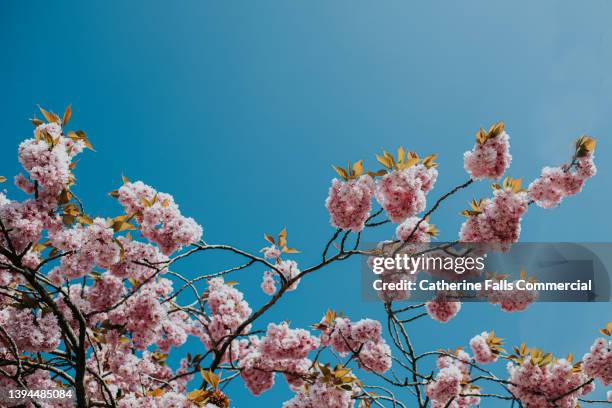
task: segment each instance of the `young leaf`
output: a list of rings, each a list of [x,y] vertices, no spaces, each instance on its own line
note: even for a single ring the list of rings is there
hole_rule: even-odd
[[[349,179],[349,176],[345,169],[339,166],[332,166],[337,173],[342,179],[347,180]]]
[[[358,162],[354,163],[352,168],[353,170],[354,176],[360,177],[363,173],[363,160],[359,160]]]
[[[391,160],[386,156],[382,156],[376,155],[376,158],[378,162],[382,164],[385,168],[390,169],[393,167],[393,164]]]
[[[264,234],[264,239],[270,243],[274,245],[275,245],[275,241],[274,237],[270,236],[272,235]]]
[[[405,159],[405,152],[404,148],[400,146],[398,149],[397,154],[397,162],[399,163],[403,163]]]
[[[7,178],[3,176],[0,176],[0,183],[3,183],[7,181]]]
[[[160,397],[164,395],[165,394],[165,390],[161,388],[158,388],[148,392],[149,396],[154,397]]]
[[[60,119],[56,114],[47,111],[40,106],[38,106],[38,107],[40,111],[48,122],[54,122],[60,124]]]
[[[281,248],[282,248],[286,247],[287,241],[287,235],[286,228],[282,228],[284,229],[279,233],[278,238],[278,243]]]
[[[200,372],[204,380],[214,388],[216,388],[219,384],[219,377],[214,373],[210,370],[207,370],[201,369]]]
[[[71,117],[72,113],[71,109],[71,105],[68,105],[64,113],[62,123],[64,127],[69,121]]]

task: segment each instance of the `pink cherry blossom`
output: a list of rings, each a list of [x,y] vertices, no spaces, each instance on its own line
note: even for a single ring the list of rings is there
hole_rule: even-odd
[[[47,134],[53,141],[52,147],[45,139],[29,139],[21,143],[18,154],[20,163],[29,174],[31,180],[38,182],[39,186],[44,189],[53,194],[57,194],[71,183],[71,176],[70,165],[73,158],[83,150],[85,144],[81,141],[74,141],[63,136],[63,132],[60,125],[56,123],[40,124],[34,131],[36,135]],[[19,184],[25,187],[25,184],[20,180]]]
[[[566,167],[544,167],[539,178],[533,181],[528,188],[530,198],[534,200],[536,204],[543,208],[552,208],[556,206],[561,202],[563,198],[574,195],[581,191],[586,180],[596,174],[596,168],[593,160],[595,155],[591,154],[577,159],[576,160],[576,170],[572,171]]]
[[[510,374],[508,389],[528,408],[550,408],[554,407],[567,408],[574,408],[580,396],[585,395],[593,390],[593,384],[588,384],[582,387],[579,386],[587,383],[588,377],[581,371],[577,372],[573,370],[572,364],[564,359],[556,360],[543,366],[533,363],[529,357],[520,364],[508,363],[507,369]],[[556,399],[555,404],[550,401]]]
[[[426,311],[431,318],[442,323],[446,323],[457,315],[461,308],[461,302],[457,301],[448,300],[448,294],[444,292],[439,292],[433,300],[426,302]]]
[[[325,204],[329,212],[332,226],[339,228],[358,232],[362,230],[371,208],[371,200],[374,193],[374,180],[368,175],[363,175],[356,179],[352,179],[347,181],[341,181],[337,179],[333,179],[329,194]]]
[[[276,291],[276,287],[274,277],[272,273],[273,272],[267,271],[263,273],[263,279],[261,285],[261,289],[268,295],[272,296]]]
[[[510,244],[517,242],[520,235],[522,217],[527,210],[528,204],[528,195],[524,192],[514,192],[508,189],[499,189],[495,191],[492,199],[483,200],[480,206],[481,211],[476,215],[470,215],[461,227],[459,236],[461,242],[475,242],[482,243],[501,244],[502,250]]]
[[[35,314],[28,308],[20,309],[10,306],[0,308],[0,326],[4,328],[8,334],[15,342],[20,351],[35,352],[39,352],[50,351],[56,348],[60,342],[60,331],[56,317],[52,313],[44,314],[40,311]],[[0,352],[2,349],[2,343],[0,343]]]
[[[308,393],[298,392],[295,397],[283,404],[282,408],[354,408],[354,401],[352,398],[352,392],[340,388],[336,386],[319,381],[317,381],[309,387]]]
[[[376,198],[387,214],[393,223],[402,223],[406,218],[414,216],[424,210],[426,205],[426,194],[432,187],[435,182],[437,171],[435,168],[427,169],[421,165],[416,165],[403,170],[396,170],[384,176],[376,185]]]
[[[470,340],[469,344],[473,354],[476,362],[483,364],[491,363],[497,361],[498,357],[493,351],[489,345],[487,340],[489,333],[485,331],[481,334],[474,337]]]
[[[210,318],[204,328],[199,320],[194,327],[193,333],[199,337],[208,349],[214,349],[216,344],[230,335],[235,333],[239,326],[250,316],[252,311],[248,304],[244,299],[244,295],[234,287],[225,283],[222,277],[210,279],[208,282],[208,306],[210,309]],[[234,341],[231,346],[226,351],[223,357],[224,361],[236,360],[239,354],[239,342]],[[244,329],[245,334],[251,328],[248,324]]]
[[[428,384],[425,388],[427,396],[432,399],[432,407],[441,408],[445,407],[462,408],[480,405],[479,389],[469,384],[470,374],[470,356],[462,350],[458,350],[454,355],[443,355],[438,358],[437,362],[437,366],[439,370],[434,380]]]
[[[496,136],[488,139],[483,143],[476,143],[473,149],[464,153],[464,168],[474,180],[491,179],[499,179],[503,174],[510,164],[512,157],[509,152],[509,136],[505,131]]]
[[[272,245],[268,247],[264,247],[261,251],[266,259],[276,259],[281,255],[281,251],[279,249],[276,245]]]
[[[584,355],[582,360],[583,362],[584,372],[590,377],[598,379],[604,386],[612,384],[612,341],[608,341],[603,338],[598,338],[591,347],[590,352]]]
[[[307,359],[308,353],[319,346],[319,339],[311,335],[308,331],[301,329],[290,329],[286,322],[279,325],[273,324],[268,325],[267,334],[262,339],[250,338],[250,345],[241,353],[239,365],[242,369],[241,376],[247,387],[254,395],[259,395],[274,385],[275,372],[282,372],[293,389],[303,385],[302,377],[307,374],[313,363]]]
[[[162,253],[168,255],[183,247],[199,241],[202,235],[202,228],[193,219],[182,216],[178,206],[171,195],[157,192],[151,187],[138,181],[133,183],[125,183],[118,191],[119,201],[124,207],[127,214],[134,215],[140,224],[142,235],[149,240],[158,244]]]
[[[341,317],[337,317],[332,326],[328,326],[324,318],[321,323],[323,329],[321,335],[321,344],[325,346],[330,346],[341,355],[347,355],[349,352],[357,354],[359,366],[366,371],[373,371],[379,373],[385,373],[391,366],[391,351],[389,347],[381,336],[381,326],[379,322],[371,319],[363,319],[354,323],[347,318]]]
[[[398,239],[402,241],[407,241],[410,237],[409,242],[418,243],[423,243],[430,242],[432,236],[428,233],[429,229],[429,224],[427,220],[423,220],[419,223],[421,219],[417,217],[409,217],[402,222],[396,229],[396,235]],[[417,225],[418,225],[418,229],[414,230]],[[415,232],[410,236],[413,230]]]
[[[513,282],[514,289],[510,290],[502,290],[490,289],[481,293],[486,298],[489,303],[496,305],[500,305],[501,309],[506,312],[516,312],[525,310],[528,306],[537,300],[538,296],[538,292],[534,290],[520,289],[516,288],[517,284]]]
[[[296,262],[292,260],[279,260],[275,266],[276,270],[264,272],[262,282],[260,286],[264,293],[271,296],[276,292],[276,282],[275,277],[278,277],[279,273],[283,276],[284,280],[288,281],[296,277],[301,273]],[[292,291],[297,289],[301,279],[298,279],[287,288],[287,291]]]

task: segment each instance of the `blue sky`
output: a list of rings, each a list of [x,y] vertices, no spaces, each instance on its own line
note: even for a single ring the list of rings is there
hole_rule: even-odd
[[[121,173],[174,194],[184,213],[195,217],[204,227],[208,242],[233,244],[254,251],[263,246],[262,233],[275,233],[287,225],[290,244],[304,251],[295,258],[303,267],[316,262],[331,231],[324,205],[333,165],[365,158],[366,166],[375,167],[374,154],[400,145],[423,154],[438,153],[441,173],[430,200],[468,178],[462,168],[462,153],[472,145],[476,128],[504,119],[511,137],[513,162],[508,174],[531,181],[544,165],[557,165],[571,155],[571,140],[585,132],[599,139],[597,158],[599,173],[580,194],[550,212],[531,207],[523,223],[522,241],[610,241],[612,195],[609,190],[611,155],[607,137],[612,131],[612,29],[609,24],[611,2],[525,1],[401,2],[335,1],[284,2],[264,1],[232,3],[191,1],[173,2],[140,1],[122,2],[4,2],[0,3],[0,105],[3,121],[0,175],[17,173],[16,145],[32,132],[28,120],[36,111],[36,103],[57,111],[73,103],[73,125],[86,129],[98,152],[85,154],[78,166],[79,192],[91,214],[118,215],[119,209],[106,193],[119,186]],[[491,328],[514,344],[523,341],[562,354],[581,355],[592,342],[598,327],[611,319],[609,304],[537,304],[521,315],[507,315],[488,305],[468,304],[456,320],[444,325],[422,320],[411,328],[419,349],[463,346],[475,333]],[[380,305],[360,303],[357,259],[314,274],[269,313],[270,322],[288,319],[297,327],[317,322],[328,307],[340,309],[355,319],[367,316],[383,318]],[[441,239],[454,240],[462,219],[457,215],[469,198],[489,193],[487,182],[448,201],[431,220],[441,229]],[[283,380],[272,390],[253,402],[239,382],[229,390],[236,407],[277,406],[291,395]],[[195,258],[177,267],[191,277],[221,269],[226,257]],[[257,287],[262,271],[254,269],[237,278],[254,306],[266,300]],[[364,237],[370,241],[391,237],[392,229],[387,228]]]

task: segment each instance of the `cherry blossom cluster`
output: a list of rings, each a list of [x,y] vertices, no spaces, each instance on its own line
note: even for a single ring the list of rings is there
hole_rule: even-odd
[[[4,196],[0,203],[0,219],[8,233],[11,244],[15,251],[20,252],[24,251],[28,245],[41,239],[44,230],[54,230],[61,227],[61,221],[57,218],[49,214],[49,207],[47,202],[32,199],[21,202],[7,200]],[[0,237],[0,244],[7,249],[9,246],[3,233]]]
[[[521,219],[527,210],[528,204],[528,197],[527,193],[523,191],[519,191],[515,188],[499,188],[494,191],[493,198],[482,200],[476,210],[468,213],[468,219],[462,224],[459,236],[461,242],[473,242],[497,244],[501,244],[502,248],[509,244],[517,242],[520,236],[521,224]]]
[[[503,311],[510,312],[517,312],[524,311],[528,306],[536,301],[538,297],[538,292],[534,290],[517,289],[516,281],[514,281],[512,290],[503,290],[489,289],[485,291],[483,290],[481,294],[491,304],[500,306]]]
[[[128,338],[121,336],[116,330],[111,330],[105,335],[104,340],[95,354],[90,355],[87,361],[87,365],[90,371],[104,376],[106,385],[115,393],[120,391],[128,395],[125,400],[141,404],[149,398],[142,399],[136,395],[144,388],[156,388],[161,380],[170,383],[172,389],[178,392],[184,392],[187,382],[193,377],[189,375],[173,379],[175,375],[185,372],[186,366],[186,361],[182,359],[180,368],[175,372],[164,363],[166,356],[157,352],[144,351],[140,357],[131,352],[132,345]],[[91,395],[102,397],[102,391],[98,382],[93,376],[89,376],[87,384]],[[104,367],[104,371],[100,371],[100,367]]]
[[[252,311],[244,297],[243,293],[239,291],[231,285],[225,283],[223,278],[219,277],[208,280],[207,300],[210,311],[210,316],[209,320],[205,325],[200,322],[194,323],[194,327],[193,331],[202,341],[209,350],[216,350],[217,346],[228,336],[235,333],[242,323],[251,315]],[[225,353],[223,357],[223,361],[229,361],[236,360],[239,355],[239,341],[233,341],[231,345]],[[242,332],[237,334],[246,334],[250,329],[250,325],[247,325]]]
[[[470,340],[469,344],[471,349],[474,356],[474,360],[479,363],[484,364],[491,363],[497,361],[498,357],[498,353],[496,353],[489,342],[489,338],[490,334],[485,331],[480,334],[475,336]]]
[[[282,372],[290,386],[295,390],[304,384],[303,377],[308,373],[312,366],[312,362],[307,358],[309,352],[316,349],[319,345],[319,339],[311,335],[308,331],[301,329],[290,329],[288,323],[282,323],[278,325],[272,323],[268,327],[266,336],[260,339],[253,336],[249,339],[249,344],[245,346],[243,341],[239,364],[241,368],[241,375],[247,387],[254,395],[258,395],[272,387],[276,372]]]
[[[402,170],[396,170],[387,174],[377,183],[375,195],[379,203],[386,212],[392,222],[399,223],[423,211],[426,205],[426,195],[433,187],[437,178],[438,172],[435,167],[427,167],[421,163]]]
[[[431,237],[435,235],[435,231],[427,220],[422,220],[417,217],[410,217],[405,219],[402,223],[398,225],[395,232],[398,239],[405,242],[418,243],[426,243],[431,241]]]
[[[427,302],[426,303],[426,311],[431,318],[441,323],[446,323],[456,316],[459,312],[461,308],[461,302],[449,300],[451,294],[441,291],[437,293],[435,298]]]
[[[575,408],[579,397],[587,394],[593,390],[594,385],[588,382],[588,377],[584,372],[575,369],[573,365],[565,359],[554,360],[547,364],[536,362],[531,358],[527,358],[521,363],[508,363],[507,369],[510,375],[508,387],[512,394],[521,401],[523,405],[532,408],[549,408],[553,407],[568,408]]]
[[[268,271],[264,272],[261,287],[265,294],[272,296],[276,291],[276,284],[275,277],[280,273],[285,281],[288,281],[296,277],[301,273],[296,262],[292,260],[278,260],[275,266],[275,271]],[[290,291],[296,290],[301,279],[298,279],[290,285],[286,290]]]
[[[74,157],[84,149],[85,143],[81,140],[74,140],[64,136],[63,129],[59,123],[52,122],[38,125],[34,131],[34,138],[25,140],[20,144],[18,152],[19,161],[28,173],[31,180],[35,182],[50,195],[55,195],[72,183],[71,164]],[[23,176],[19,176],[16,183],[28,192],[33,192],[33,187],[31,183],[27,182]]]
[[[612,341],[608,341],[603,338],[598,338],[591,347],[590,352],[584,355],[583,362],[584,372],[590,377],[598,379],[604,386],[612,384]]]
[[[268,247],[264,247],[261,251],[266,259],[277,259],[281,256],[281,251],[275,244],[272,245]]]
[[[47,313],[43,314],[40,310],[34,313],[31,309],[27,308],[20,309],[10,306],[3,306],[0,310],[0,325],[14,341],[19,351],[29,352],[50,351],[55,349],[59,345],[61,335],[57,320],[53,314]],[[0,340],[0,354],[4,351],[3,342]]]
[[[120,247],[115,240],[113,230],[107,221],[101,218],[95,218],[91,225],[85,226],[78,224],[71,228],[65,228],[54,230],[49,230],[49,238],[52,245],[56,248],[67,252],[66,256],[62,257],[60,265],[51,274],[56,283],[60,283],[64,279],[76,279],[91,273],[96,265],[107,270],[120,261]]]
[[[157,344],[160,348],[167,349],[170,345],[178,347],[185,342],[187,335],[191,330],[191,323],[184,313],[180,312],[171,313],[168,303],[164,303],[163,299],[172,293],[172,282],[164,278],[160,278],[145,285],[125,302],[108,313],[108,318],[112,324],[123,326],[132,333],[132,341],[137,348],[143,349],[153,343]]]
[[[576,194],[581,191],[585,181],[596,174],[596,167],[594,163],[594,155],[590,153],[575,160],[575,171],[572,171],[568,166],[548,167],[544,167],[539,178],[535,180],[530,184],[528,189],[530,198],[539,206],[543,208],[551,208],[555,207],[565,198]]]
[[[432,407],[439,408],[447,407],[460,408],[466,408],[480,404],[479,388],[470,386],[469,382],[470,376],[470,358],[468,354],[462,350],[458,350],[454,355],[444,355],[439,357],[437,361],[437,366],[439,370],[434,380],[427,384],[425,388],[427,396],[432,400]]]
[[[325,204],[329,212],[331,225],[338,228],[358,232],[362,230],[365,222],[369,215],[371,207],[371,201],[375,188],[374,181],[370,175],[363,175],[358,178],[342,181],[337,179],[333,179]]]
[[[504,130],[504,123],[499,123],[492,126],[487,133],[481,128],[476,136],[477,142],[472,150],[464,153],[464,169],[471,175],[472,179],[478,180],[487,179],[498,179],[504,174],[505,170],[509,167],[512,157],[509,152],[509,136]]]
[[[348,318],[342,317],[337,317],[330,323],[325,316],[319,325],[322,331],[321,336],[321,344],[325,346],[330,346],[341,355],[345,355],[351,353],[357,356],[360,367],[366,371],[372,371],[378,373],[385,373],[391,366],[391,350],[381,335],[381,326],[379,322],[371,319],[363,319],[357,322],[351,322]]]
[[[168,255],[183,247],[199,241],[202,235],[202,228],[191,218],[183,216],[171,195],[159,192],[144,183],[138,181],[133,183],[127,181],[118,191],[118,199],[128,215],[135,216],[141,227],[141,232],[144,237],[157,244],[163,254]]]
[[[299,392],[290,400],[283,403],[282,408],[350,408],[354,407],[353,393],[334,385],[318,380],[308,388],[308,392],[304,391]]]
[[[115,276],[121,278],[127,278],[137,282],[143,282],[151,277],[157,270],[149,265],[159,266],[168,261],[168,257],[162,254],[156,246],[134,240],[122,236],[117,238],[117,242],[123,250],[123,254],[119,261],[110,267],[110,272]],[[166,273],[166,269],[161,269],[160,274]]]

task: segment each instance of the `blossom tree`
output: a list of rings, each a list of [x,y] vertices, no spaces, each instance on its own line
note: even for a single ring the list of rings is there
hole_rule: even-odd
[[[580,403],[610,403],[612,392],[602,401],[587,399],[596,384],[612,385],[612,341],[599,337],[580,362],[570,355],[561,358],[524,344],[505,352],[502,340],[492,332],[476,333],[465,350],[419,350],[411,340],[411,322],[428,317],[444,324],[457,316],[462,304],[443,292],[424,304],[399,305],[396,298],[382,296],[387,318],[383,323],[361,316],[345,316],[330,310],[323,316],[312,316],[312,328],[294,328],[287,322],[265,322],[266,312],[281,303],[287,292],[298,290],[300,281],[330,265],[358,256],[374,256],[390,248],[394,251],[407,251],[434,238],[437,232],[431,220],[447,198],[482,179],[494,180],[492,196],[472,203],[459,233],[458,241],[492,244],[503,250],[519,240],[522,217],[532,204],[551,209],[567,197],[577,194],[596,171],[594,161],[595,139],[582,135],[568,164],[544,168],[540,177],[523,190],[520,179],[502,178],[511,161],[509,139],[502,122],[477,133],[475,146],[463,156],[469,178],[428,205],[428,197],[439,175],[434,155],[423,158],[400,147],[395,155],[385,152],[376,158],[385,168],[376,172],[365,171],[362,161],[335,169],[340,178],[333,179],[326,204],[334,230],[315,264],[302,268],[290,256],[298,251],[288,245],[286,229],[276,236],[264,235],[267,247],[255,252],[224,244],[209,243],[199,223],[183,214],[172,196],[142,182],[123,179],[123,185],[109,194],[117,200],[120,216],[91,218],[75,190],[76,157],[93,148],[85,132],[67,130],[72,111],[68,107],[62,117],[40,108],[44,120],[33,119],[34,135],[20,144],[17,155],[25,173],[16,175],[13,182],[29,197],[20,202],[5,191],[0,194],[0,385],[1,389],[74,390],[74,400],[40,398],[35,395],[14,404],[29,407],[187,407],[226,408],[231,405],[226,385],[241,380],[254,397],[264,394],[282,376],[294,395],[283,408],[339,408],[383,406],[454,407],[480,406],[489,397],[528,408],[575,407]],[[244,260],[223,270],[189,279],[175,270],[182,259],[210,252],[228,252]],[[261,290],[270,298],[255,308],[227,277],[252,268],[262,272]],[[525,310],[538,294],[505,294],[492,291],[482,296],[508,313]],[[397,238],[368,251],[359,245],[365,230],[394,225]],[[171,368],[165,361],[191,337],[201,342],[200,353],[183,355],[179,367]],[[438,366],[435,372],[424,371],[423,362],[429,358]],[[483,389],[488,382],[505,391],[499,394]],[[489,366],[503,361],[508,365],[497,374]],[[604,336],[612,335],[612,321],[601,331]]]

